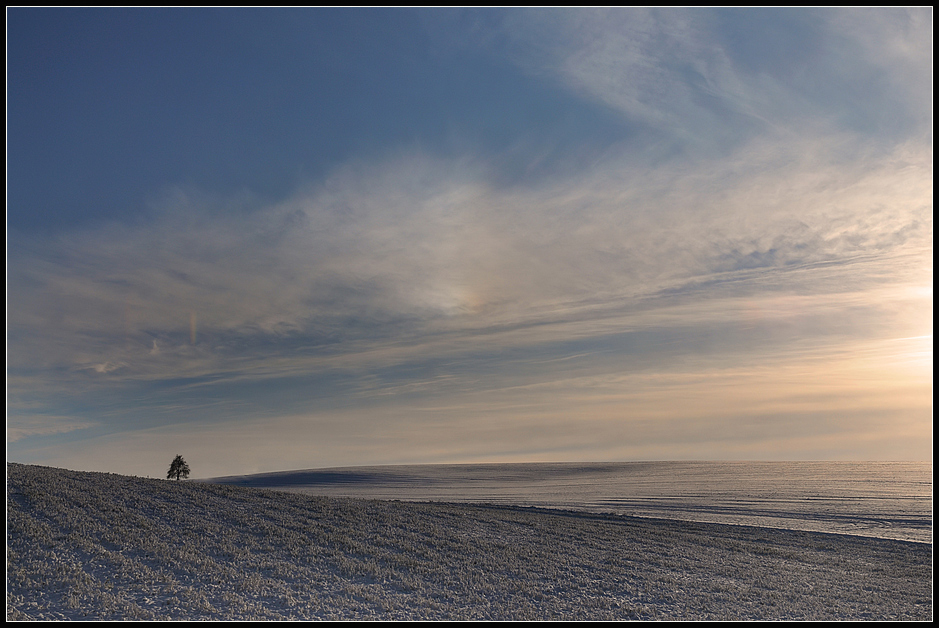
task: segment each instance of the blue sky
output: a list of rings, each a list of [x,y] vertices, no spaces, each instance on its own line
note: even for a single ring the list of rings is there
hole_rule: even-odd
[[[382,9],[19,9],[7,9],[7,453],[9,461],[157,476],[181,452],[197,477],[299,468],[394,463],[666,459],[932,459],[932,9],[566,9],[520,10]]]

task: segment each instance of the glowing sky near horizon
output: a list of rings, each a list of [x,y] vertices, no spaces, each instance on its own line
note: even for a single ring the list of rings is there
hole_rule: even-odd
[[[197,477],[319,467],[402,463],[691,459],[780,459],[932,460],[932,9],[433,9],[7,9],[7,460],[158,477],[182,453]]]

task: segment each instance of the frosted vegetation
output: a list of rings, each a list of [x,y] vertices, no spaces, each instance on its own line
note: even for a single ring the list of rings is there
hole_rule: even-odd
[[[514,507],[337,499],[232,486],[158,480],[7,464],[7,619],[693,619],[864,619],[932,620],[932,544],[806,532]]]

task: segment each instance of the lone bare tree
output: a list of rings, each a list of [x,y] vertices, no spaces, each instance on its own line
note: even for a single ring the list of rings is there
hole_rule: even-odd
[[[171,463],[167,476],[167,480],[175,477],[177,481],[181,478],[188,478],[190,471],[189,465],[185,461],[178,453]]]

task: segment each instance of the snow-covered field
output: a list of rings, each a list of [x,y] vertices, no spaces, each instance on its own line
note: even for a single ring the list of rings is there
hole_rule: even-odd
[[[169,481],[7,464],[7,619],[861,619],[932,620],[932,544],[810,532],[663,520],[519,507],[339,499],[232,486]]]
[[[304,493],[310,495],[388,500],[480,503],[529,506],[667,519],[834,533],[932,543],[932,464],[921,462],[850,462],[800,461],[796,462],[724,461],[646,461],[634,462],[446,464],[402,465],[296,470],[214,478],[207,482]]]

